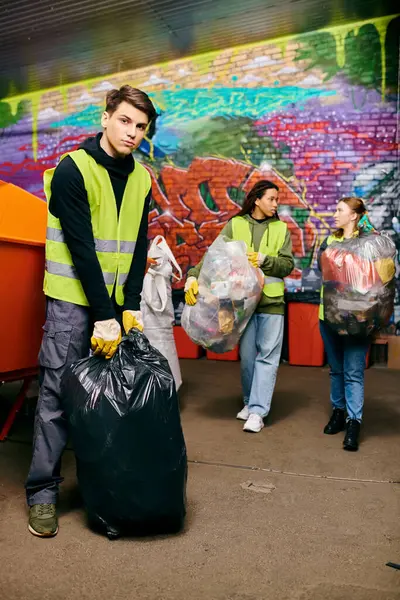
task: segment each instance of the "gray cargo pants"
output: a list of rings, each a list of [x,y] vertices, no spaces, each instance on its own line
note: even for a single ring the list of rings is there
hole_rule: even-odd
[[[27,480],[25,485],[28,505],[57,502],[58,488],[63,479],[60,475],[62,454],[66,446],[68,435],[67,423],[62,406],[60,390],[61,377],[67,365],[88,356],[90,351],[91,321],[88,308],[62,301],[48,298],[43,338],[39,355],[40,373],[40,389],[35,419],[32,460]]]

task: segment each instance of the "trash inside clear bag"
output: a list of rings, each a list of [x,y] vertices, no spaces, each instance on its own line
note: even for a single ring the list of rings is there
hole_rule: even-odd
[[[321,259],[321,265],[324,289],[323,297],[324,311],[324,319],[339,335],[367,336],[387,325],[393,312],[395,288],[394,283],[396,268],[396,246],[388,235],[375,232],[340,242],[333,242],[323,253]]]
[[[181,323],[186,332],[193,341],[207,349],[217,353],[222,353],[232,350],[237,344],[260,300],[264,283],[264,277],[260,269],[255,269],[249,262],[246,254],[247,250],[245,243],[241,241],[233,241],[220,236],[215,241],[208,250],[204,260],[198,280],[199,288],[197,303],[193,306],[186,305],[182,314]]]

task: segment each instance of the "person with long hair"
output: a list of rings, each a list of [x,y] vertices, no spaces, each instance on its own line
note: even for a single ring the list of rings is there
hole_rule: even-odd
[[[370,343],[369,338],[361,338],[349,336],[342,336],[333,331],[324,320],[323,293],[322,287],[319,317],[320,321],[320,329],[330,367],[330,378],[331,382],[330,397],[333,412],[329,421],[324,429],[324,433],[330,435],[336,434],[346,429],[343,445],[344,449],[350,451],[358,450],[360,428],[363,414],[364,396],[364,373],[367,355]],[[338,203],[334,217],[337,230],[323,241],[319,251],[319,262],[323,253],[332,242],[337,242],[363,235],[367,235],[374,229],[369,221],[363,200],[355,197],[341,198]]]
[[[286,224],[278,218],[279,187],[269,180],[260,180],[247,194],[240,212],[225,225],[220,235],[232,240],[241,240],[245,242],[248,250],[248,259],[253,266],[262,270],[266,279],[262,296],[255,313],[249,322],[240,342],[241,372],[244,406],[237,415],[237,419],[245,421],[244,431],[256,433],[261,431],[264,426],[264,419],[269,414],[281,353],[284,328],[284,278],[290,274],[294,266],[290,233]],[[189,270],[185,288],[185,302],[190,305],[195,304],[198,291],[198,280],[203,260],[198,265]]]

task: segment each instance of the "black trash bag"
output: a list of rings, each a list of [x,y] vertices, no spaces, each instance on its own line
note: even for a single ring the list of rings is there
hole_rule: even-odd
[[[91,526],[101,530],[111,539],[124,533],[132,535],[148,535],[177,532],[182,528],[186,510],[187,457],[174,381],[166,358],[150,344],[144,334],[132,329],[128,336],[123,339],[114,357],[110,360],[95,356],[81,360],[67,368],[62,380],[62,393],[76,457],[78,481]]]
[[[313,290],[308,290],[303,292],[302,291],[296,292],[285,292],[285,301],[288,303],[298,303],[315,304],[319,305],[321,300],[320,290],[317,291]]]

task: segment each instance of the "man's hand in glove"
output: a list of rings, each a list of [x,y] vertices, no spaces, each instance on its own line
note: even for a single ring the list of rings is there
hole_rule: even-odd
[[[247,256],[249,261],[252,265],[253,267],[258,268],[262,265],[266,257],[266,255],[258,252],[247,252]]]
[[[91,346],[94,354],[103,356],[107,359],[110,359],[115,353],[121,340],[121,328],[116,319],[108,319],[110,320],[99,321],[95,321],[93,335],[91,339]]]
[[[123,326],[126,334],[128,334],[131,329],[135,328],[142,332],[143,332],[144,328],[142,316],[141,311],[124,310],[122,318],[123,322]]]
[[[197,301],[196,297],[199,291],[198,282],[195,277],[189,277],[186,282],[184,287],[185,295],[185,303],[191,306],[195,305]]]

